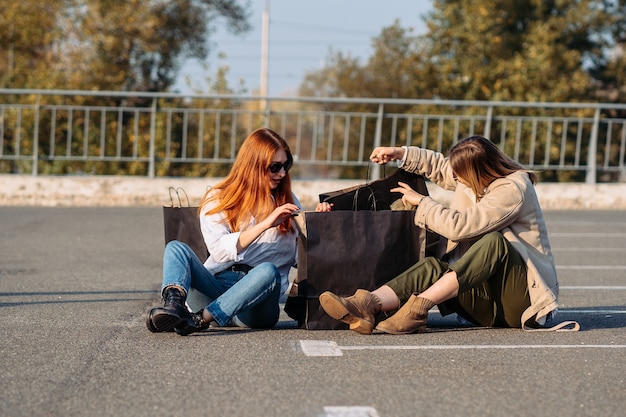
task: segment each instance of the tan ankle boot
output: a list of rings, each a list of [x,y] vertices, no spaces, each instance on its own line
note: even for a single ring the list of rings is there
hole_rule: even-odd
[[[424,332],[426,328],[428,312],[436,303],[428,299],[420,297],[414,293],[409,299],[394,315],[378,324],[376,329],[390,334],[408,334],[418,332]]]
[[[362,334],[371,334],[375,324],[375,315],[382,310],[382,305],[380,299],[369,291],[358,289],[353,296],[347,297],[340,297],[329,291],[322,293],[319,298],[322,307],[328,315],[349,325],[350,329]]]

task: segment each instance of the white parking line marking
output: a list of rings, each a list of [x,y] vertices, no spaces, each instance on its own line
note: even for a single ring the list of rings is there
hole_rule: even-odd
[[[303,352],[307,356],[341,356],[343,355],[341,351],[337,346],[336,342],[331,341],[309,340],[300,340],[300,346]]]
[[[559,288],[561,289],[570,290],[626,290],[626,286],[560,286]]]
[[[570,269],[577,270],[575,269],[592,270],[626,270],[626,265],[608,266],[581,265],[556,265],[556,269]]]
[[[586,225],[597,226],[601,225],[610,227],[612,228],[620,226],[626,226],[626,223],[622,222],[597,221],[560,221],[557,220],[553,221],[549,221],[549,225],[572,225],[577,226]]]
[[[590,309],[586,310],[578,310],[558,309],[559,313],[578,314],[626,314],[626,310],[594,310]]]
[[[334,341],[306,340],[300,340],[300,345],[305,356],[343,356],[343,350],[483,350],[487,349],[498,350],[535,349],[625,349],[626,345],[390,345],[338,346]],[[325,345],[328,349],[320,349]],[[314,346],[313,350],[309,346]]]
[[[583,233],[578,233],[560,232],[562,233],[556,232],[558,233],[549,233],[549,237],[601,237],[606,238],[610,237],[615,238],[621,238],[626,237],[626,233],[617,233],[605,232]]]
[[[371,407],[363,406],[324,406],[324,417],[379,417],[377,410]]]
[[[386,346],[337,346],[342,350],[457,350],[480,349],[558,349],[601,348],[626,348],[626,345],[388,345]]]
[[[552,250],[554,252],[560,251],[569,252],[626,252],[626,247],[599,247],[589,248],[557,247],[553,247]]]

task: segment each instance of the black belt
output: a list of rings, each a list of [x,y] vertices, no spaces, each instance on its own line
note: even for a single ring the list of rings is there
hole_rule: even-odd
[[[246,264],[234,264],[229,268],[226,270],[230,270],[234,272],[239,272],[248,273],[253,267]]]

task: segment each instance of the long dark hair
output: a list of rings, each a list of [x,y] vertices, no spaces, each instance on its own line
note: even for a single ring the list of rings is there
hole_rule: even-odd
[[[468,183],[478,199],[482,198],[485,188],[496,179],[501,178],[518,171],[523,171],[527,172],[532,183],[536,184],[536,175],[506,155],[491,141],[481,136],[472,136],[462,140],[452,147],[449,156],[450,165],[454,173],[459,176]]]

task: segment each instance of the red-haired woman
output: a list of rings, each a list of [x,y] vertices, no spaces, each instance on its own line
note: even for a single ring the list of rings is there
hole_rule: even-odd
[[[147,328],[154,332],[174,331],[182,335],[206,329],[213,320],[220,326],[232,325],[253,328],[270,328],[278,322],[280,296],[287,290],[289,270],[296,263],[296,231],[290,217],[300,209],[300,203],[292,192],[289,171],[293,162],[293,157],[285,140],[275,132],[265,127],[254,131],[244,140],[229,175],[206,193],[199,208],[201,230],[210,256],[203,264],[186,244],[175,240],[167,244],[164,252],[162,291],[164,306],[152,308],[148,313]],[[190,313],[185,303],[195,312]]]

